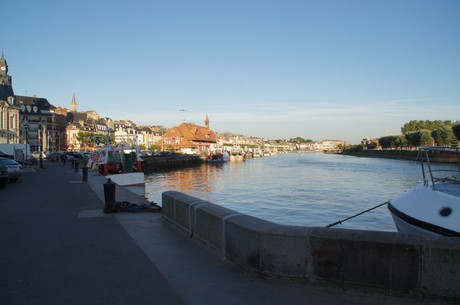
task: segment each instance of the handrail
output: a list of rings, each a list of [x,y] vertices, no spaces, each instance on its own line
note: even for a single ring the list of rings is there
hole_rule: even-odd
[[[438,152],[452,153],[457,154],[458,163],[460,172],[460,147],[441,147],[425,146],[421,146],[417,158],[418,159],[420,154],[420,159],[423,178],[424,183],[427,187],[429,183],[427,179],[424,164],[424,158],[425,156],[428,169],[427,171],[429,174],[433,190],[436,190],[435,181],[440,181],[447,178],[438,178],[434,177],[433,172],[449,171],[458,172],[453,170],[433,170],[431,166],[430,158],[429,157],[428,152]]]

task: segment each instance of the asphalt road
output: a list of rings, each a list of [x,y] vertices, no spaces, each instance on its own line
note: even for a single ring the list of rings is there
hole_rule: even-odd
[[[186,304],[136,244],[115,217],[81,217],[81,212],[101,209],[101,201],[76,172],[60,164],[48,164],[42,169],[25,173],[18,183],[13,183],[0,190],[0,304],[6,305],[11,304],[77,305],[88,304]]]

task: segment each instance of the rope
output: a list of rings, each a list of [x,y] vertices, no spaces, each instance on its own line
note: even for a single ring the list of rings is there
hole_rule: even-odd
[[[346,221],[353,218],[368,212],[384,205],[388,204],[390,202],[388,201],[386,202],[385,202],[373,207],[359,213],[339,221],[333,223],[326,226],[327,227],[329,228],[334,226],[338,224],[341,224]]]

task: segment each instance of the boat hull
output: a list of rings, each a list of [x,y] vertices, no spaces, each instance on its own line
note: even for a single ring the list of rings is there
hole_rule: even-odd
[[[219,154],[210,154],[207,159],[208,163],[221,163],[228,162],[230,158],[229,154],[227,153],[221,153]]]
[[[121,186],[141,186],[145,185],[145,177],[143,172],[133,172],[129,173],[122,173],[110,175],[105,176],[109,178],[115,183]]]
[[[387,206],[390,211],[398,231],[409,234],[418,234],[440,236],[451,236],[460,237],[460,224],[458,221],[460,214],[460,202],[458,197],[449,195],[439,191],[435,191],[428,187],[422,186],[418,186],[412,190],[392,200]]]

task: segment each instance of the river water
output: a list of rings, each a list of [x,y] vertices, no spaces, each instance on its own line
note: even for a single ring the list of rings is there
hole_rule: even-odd
[[[161,204],[161,192],[169,190],[176,190],[245,214],[280,224],[306,226],[325,226],[387,201],[419,184],[422,180],[420,166],[413,161],[353,157],[333,154],[311,153],[290,153],[256,159],[249,159],[244,162],[228,162],[224,164],[202,164],[201,166],[173,171],[157,173],[146,176],[146,184],[145,195],[148,200]],[[359,216],[334,227],[387,231],[396,230],[389,212],[385,205],[372,211]]]

